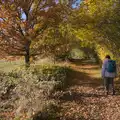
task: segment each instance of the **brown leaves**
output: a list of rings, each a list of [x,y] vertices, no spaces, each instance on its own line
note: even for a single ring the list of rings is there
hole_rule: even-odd
[[[7,49],[3,50],[8,53],[14,54],[13,53],[17,55],[17,54],[26,53],[25,49],[26,45],[27,42],[30,41],[29,50],[32,49],[36,48],[35,50],[31,50],[31,51],[35,51],[37,48],[38,53],[42,53],[39,51],[39,47],[40,48],[44,49],[42,51],[46,51],[46,48],[49,48],[49,51],[53,51],[56,50],[57,52],[61,50],[58,49],[66,48],[60,42],[60,47],[58,48],[57,49],[58,45],[53,44],[53,40],[52,42],[51,39],[58,38],[57,34],[53,36],[51,34],[49,41],[50,45],[44,46],[44,44],[39,46],[38,41],[43,40],[45,35],[48,36],[44,31],[49,29],[47,28],[51,28],[54,29],[58,28],[59,24],[64,21],[65,16],[67,20],[65,9],[66,10],[68,8],[64,7],[66,8],[62,7],[65,5],[57,4],[58,3],[54,0],[45,0],[47,1],[41,0],[40,1],[34,0],[23,0],[21,3],[21,0],[8,0],[4,2],[2,1],[1,0],[0,9],[0,44],[1,44],[0,48],[2,49],[3,47]],[[34,43],[35,47],[31,47],[32,43]],[[9,52],[8,51],[9,48]]]
[[[60,98],[60,103],[61,109],[59,114],[60,118],[60,120],[119,120],[120,114],[120,97],[119,95],[111,96],[112,95],[106,96],[105,93],[104,89],[101,85],[101,81],[96,78],[96,80],[94,77],[97,72],[101,73],[100,72],[99,68],[97,71],[95,65],[88,64],[84,65],[78,65],[82,63],[81,62],[75,66],[74,64],[68,64],[71,68],[75,70],[75,72],[71,71],[68,82],[74,81],[74,85],[73,82],[65,91],[61,92],[58,98]],[[94,82],[96,81],[99,82],[99,86],[94,86]],[[89,69],[91,68],[90,72],[88,72],[88,68]],[[115,87],[117,91],[117,86],[115,86]],[[95,79],[95,81],[93,80],[91,79]],[[81,71],[83,72],[78,72]],[[96,71],[95,73],[95,69]],[[88,74],[85,74],[86,73]]]

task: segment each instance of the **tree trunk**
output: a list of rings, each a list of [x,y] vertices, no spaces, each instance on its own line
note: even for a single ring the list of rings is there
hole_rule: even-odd
[[[30,50],[26,51],[25,60],[25,62],[26,66],[30,66],[30,58],[29,51]]]
[[[25,63],[26,67],[29,67],[30,65],[30,43],[32,42],[28,41],[25,46],[25,53],[26,51],[25,58]]]

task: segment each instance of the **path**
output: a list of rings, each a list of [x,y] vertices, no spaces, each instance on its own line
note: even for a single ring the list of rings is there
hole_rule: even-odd
[[[113,96],[112,95],[106,96],[103,89],[102,85],[102,81],[100,78],[100,69],[98,65],[92,64],[88,62],[84,62],[81,64],[80,62],[76,62],[73,64],[74,63],[70,64],[70,65],[73,70],[69,75],[69,87],[64,90],[64,91],[59,93],[60,106],[59,117],[60,120],[120,120],[120,100],[119,89],[119,85],[120,84],[116,83],[117,92],[117,95]]]

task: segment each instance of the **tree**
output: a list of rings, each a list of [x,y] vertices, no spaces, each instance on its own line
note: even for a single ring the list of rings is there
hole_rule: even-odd
[[[119,14],[120,6],[120,1],[118,0],[105,0],[107,1],[99,0],[84,0],[84,2],[83,2],[78,10],[74,11],[73,16],[71,19],[71,23],[74,28],[76,36],[84,43],[86,43],[83,45],[88,45],[86,44],[87,42],[90,46],[92,45],[96,47],[94,48],[98,48],[102,47],[104,51],[103,53],[106,54],[108,50],[110,54],[111,53],[113,54],[111,55],[117,58],[120,55],[118,51],[120,50],[120,40],[119,42],[120,34],[120,27],[119,23],[120,19],[120,12]]]
[[[30,63],[30,56],[40,54],[39,47],[40,46],[36,47],[35,46],[37,42],[43,39],[49,28],[53,28],[51,29],[57,28],[62,21],[66,21],[67,17],[66,18],[65,13],[70,10],[68,10],[69,2],[64,5],[59,3],[59,1],[53,0],[23,0],[21,3],[21,0],[1,0],[0,3],[0,50],[10,55],[21,56],[25,56],[25,63],[28,64]],[[34,51],[34,54],[30,52],[33,51]],[[32,49],[30,48],[34,48],[34,50],[30,50]],[[71,0],[70,0],[70,2],[74,2]]]

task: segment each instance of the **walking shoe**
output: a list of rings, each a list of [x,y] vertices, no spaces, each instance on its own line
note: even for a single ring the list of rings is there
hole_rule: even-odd
[[[113,91],[112,95],[115,95],[115,91]]]
[[[107,90],[106,95],[109,95],[109,92]]]

